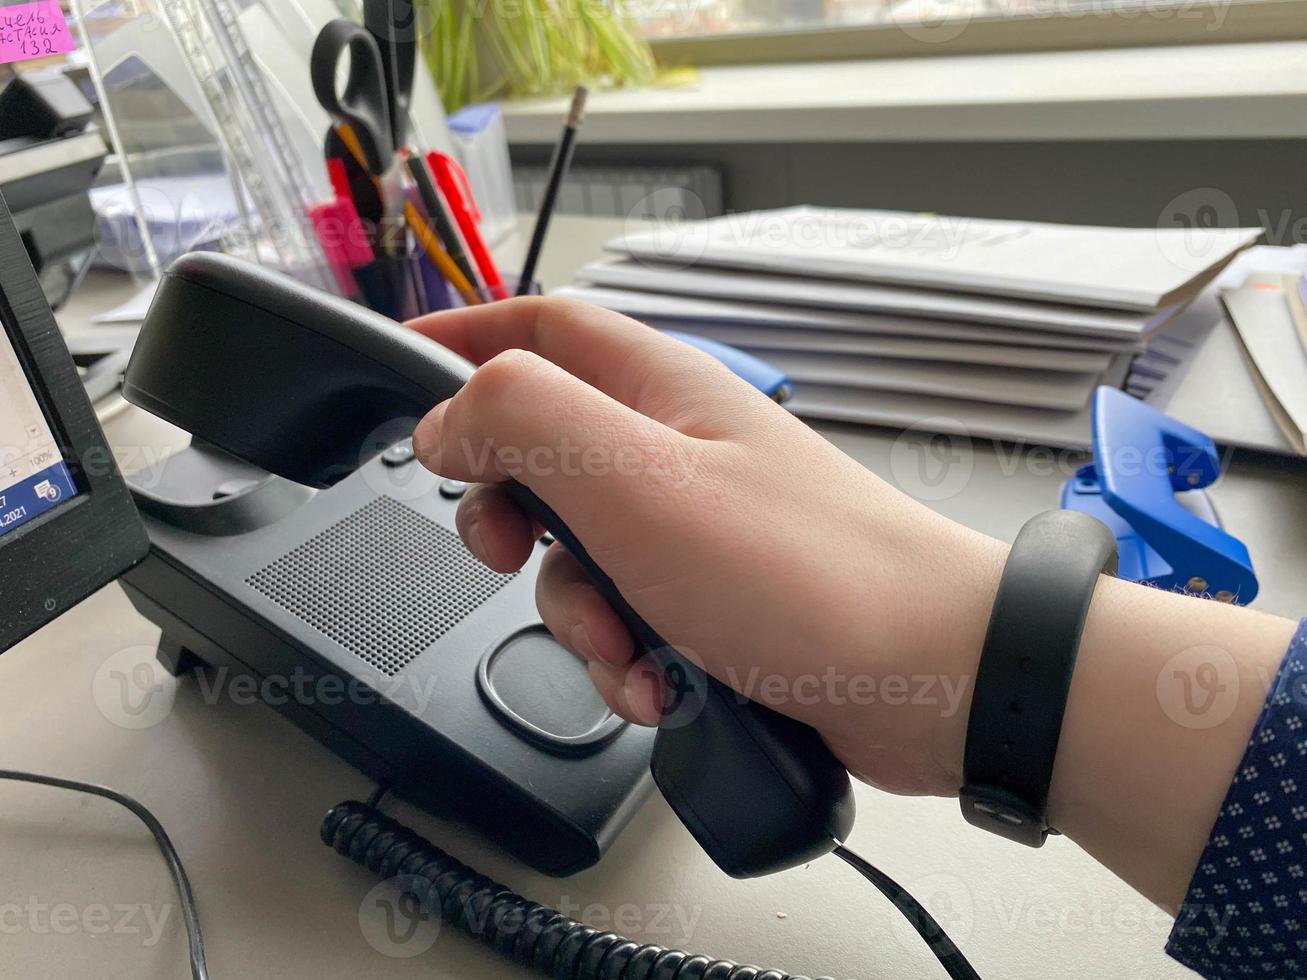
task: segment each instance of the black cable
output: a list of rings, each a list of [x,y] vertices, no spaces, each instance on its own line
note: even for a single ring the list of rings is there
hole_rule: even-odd
[[[612,932],[601,932],[552,909],[530,901],[464,865],[404,825],[362,802],[346,801],[328,811],[319,833],[324,843],[385,879],[395,879],[399,890],[417,902],[420,908],[487,944],[502,956],[558,980],[805,980],[778,970],[764,970],[651,944],[641,945]],[[869,879],[904,914],[954,980],[979,980],[978,975],[935,921],[903,888],[864,860],[841,847],[834,852]]]
[[[833,853],[863,875],[894,904],[928,945],[948,974],[954,980],[980,980],[979,975],[937,922],[917,900],[896,882],[864,859],[840,845]]]
[[[179,855],[162,825],[146,807],[130,797],[106,787],[37,774],[5,770],[0,770],[0,779],[25,782],[97,796],[110,800],[128,809],[144,823],[154,837],[165,860],[178,892],[188,937],[192,980],[208,980],[209,976],[205,957],[203,939],[195,899]]]
[[[402,875],[400,887],[427,911],[486,943],[507,958],[561,980],[739,980],[806,980],[778,970],[764,970],[650,944],[641,945],[610,932],[601,932],[552,909],[527,900],[464,865],[405,826],[375,809],[390,788],[383,782],[366,803],[347,801],[330,810],[319,831],[323,842],[386,879]],[[20,781],[102,797],[123,806],[139,818],[155,838],[177,888],[188,937],[192,980],[209,980],[203,941],[194,895],[179,855],[162,825],[146,807],[134,799],[107,787],[32,773],[0,770],[0,780]],[[980,980],[978,974],[931,915],[900,885],[862,858],[841,846],[833,853],[863,875],[893,903],[924,939],[952,980]]]
[[[380,804],[390,789],[390,784],[384,781],[378,783],[374,791],[368,799],[365,805],[371,810],[375,810],[379,808]]]

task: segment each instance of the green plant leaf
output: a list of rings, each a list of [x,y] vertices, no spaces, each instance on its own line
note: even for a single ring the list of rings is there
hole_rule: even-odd
[[[657,67],[648,43],[638,35],[624,0],[414,0],[418,15],[431,27],[422,38],[424,57],[449,113],[469,103],[499,96],[535,96],[564,94],[580,83],[594,87],[646,84],[656,76]],[[483,54],[493,63],[487,74]]]

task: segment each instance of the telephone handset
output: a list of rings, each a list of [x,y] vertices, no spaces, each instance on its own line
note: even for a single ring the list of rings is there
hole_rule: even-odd
[[[255,265],[213,253],[196,253],[179,258],[164,276],[139,337],[123,386],[127,400],[259,467],[302,484],[328,488],[388,447],[377,434],[418,418],[463,387],[475,369],[466,360],[378,314]],[[756,877],[800,865],[833,850],[851,831],[855,808],[848,775],[813,729],[736,694],[671,648],[631,606],[555,511],[523,484],[507,485],[517,502],[578,559],[644,651],[666,673],[671,700],[654,744],[651,767],[655,782],[692,835],[720,868],[734,877]]]

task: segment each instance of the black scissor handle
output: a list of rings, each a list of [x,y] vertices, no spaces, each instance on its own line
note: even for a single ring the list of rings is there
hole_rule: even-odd
[[[415,78],[418,49],[418,10],[413,0],[363,0],[363,25],[377,41],[382,57],[383,71],[387,78],[389,111],[394,144],[397,150],[406,145],[409,115]]]
[[[339,18],[328,23],[317,36],[310,60],[311,80],[316,98],[336,123],[349,125],[357,138],[367,167],[374,176],[380,176],[389,169],[395,150],[389,107],[389,89],[385,75],[381,51],[375,38],[368,30],[347,19]],[[350,57],[350,67],[344,93],[338,91],[337,80],[341,58],[347,50]]]

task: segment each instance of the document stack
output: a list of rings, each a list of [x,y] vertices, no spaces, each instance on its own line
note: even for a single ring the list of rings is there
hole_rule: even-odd
[[[1186,354],[1181,312],[1239,252],[1260,237],[1261,229],[1123,229],[918,215],[898,212],[798,207],[634,231],[607,244],[614,257],[583,267],[573,285],[558,291],[632,316],[656,327],[693,333],[752,352],[789,373],[795,386],[792,410],[806,417],[902,427],[927,425],[939,431],[1071,446],[1088,446],[1088,403],[1097,384],[1127,387],[1142,397]],[[1136,372],[1131,363],[1149,350]]]
[[[1248,276],[1241,286],[1223,291],[1221,297],[1234,327],[1258,392],[1270,415],[1296,455],[1307,456],[1307,279],[1300,275],[1274,272],[1259,272]]]

